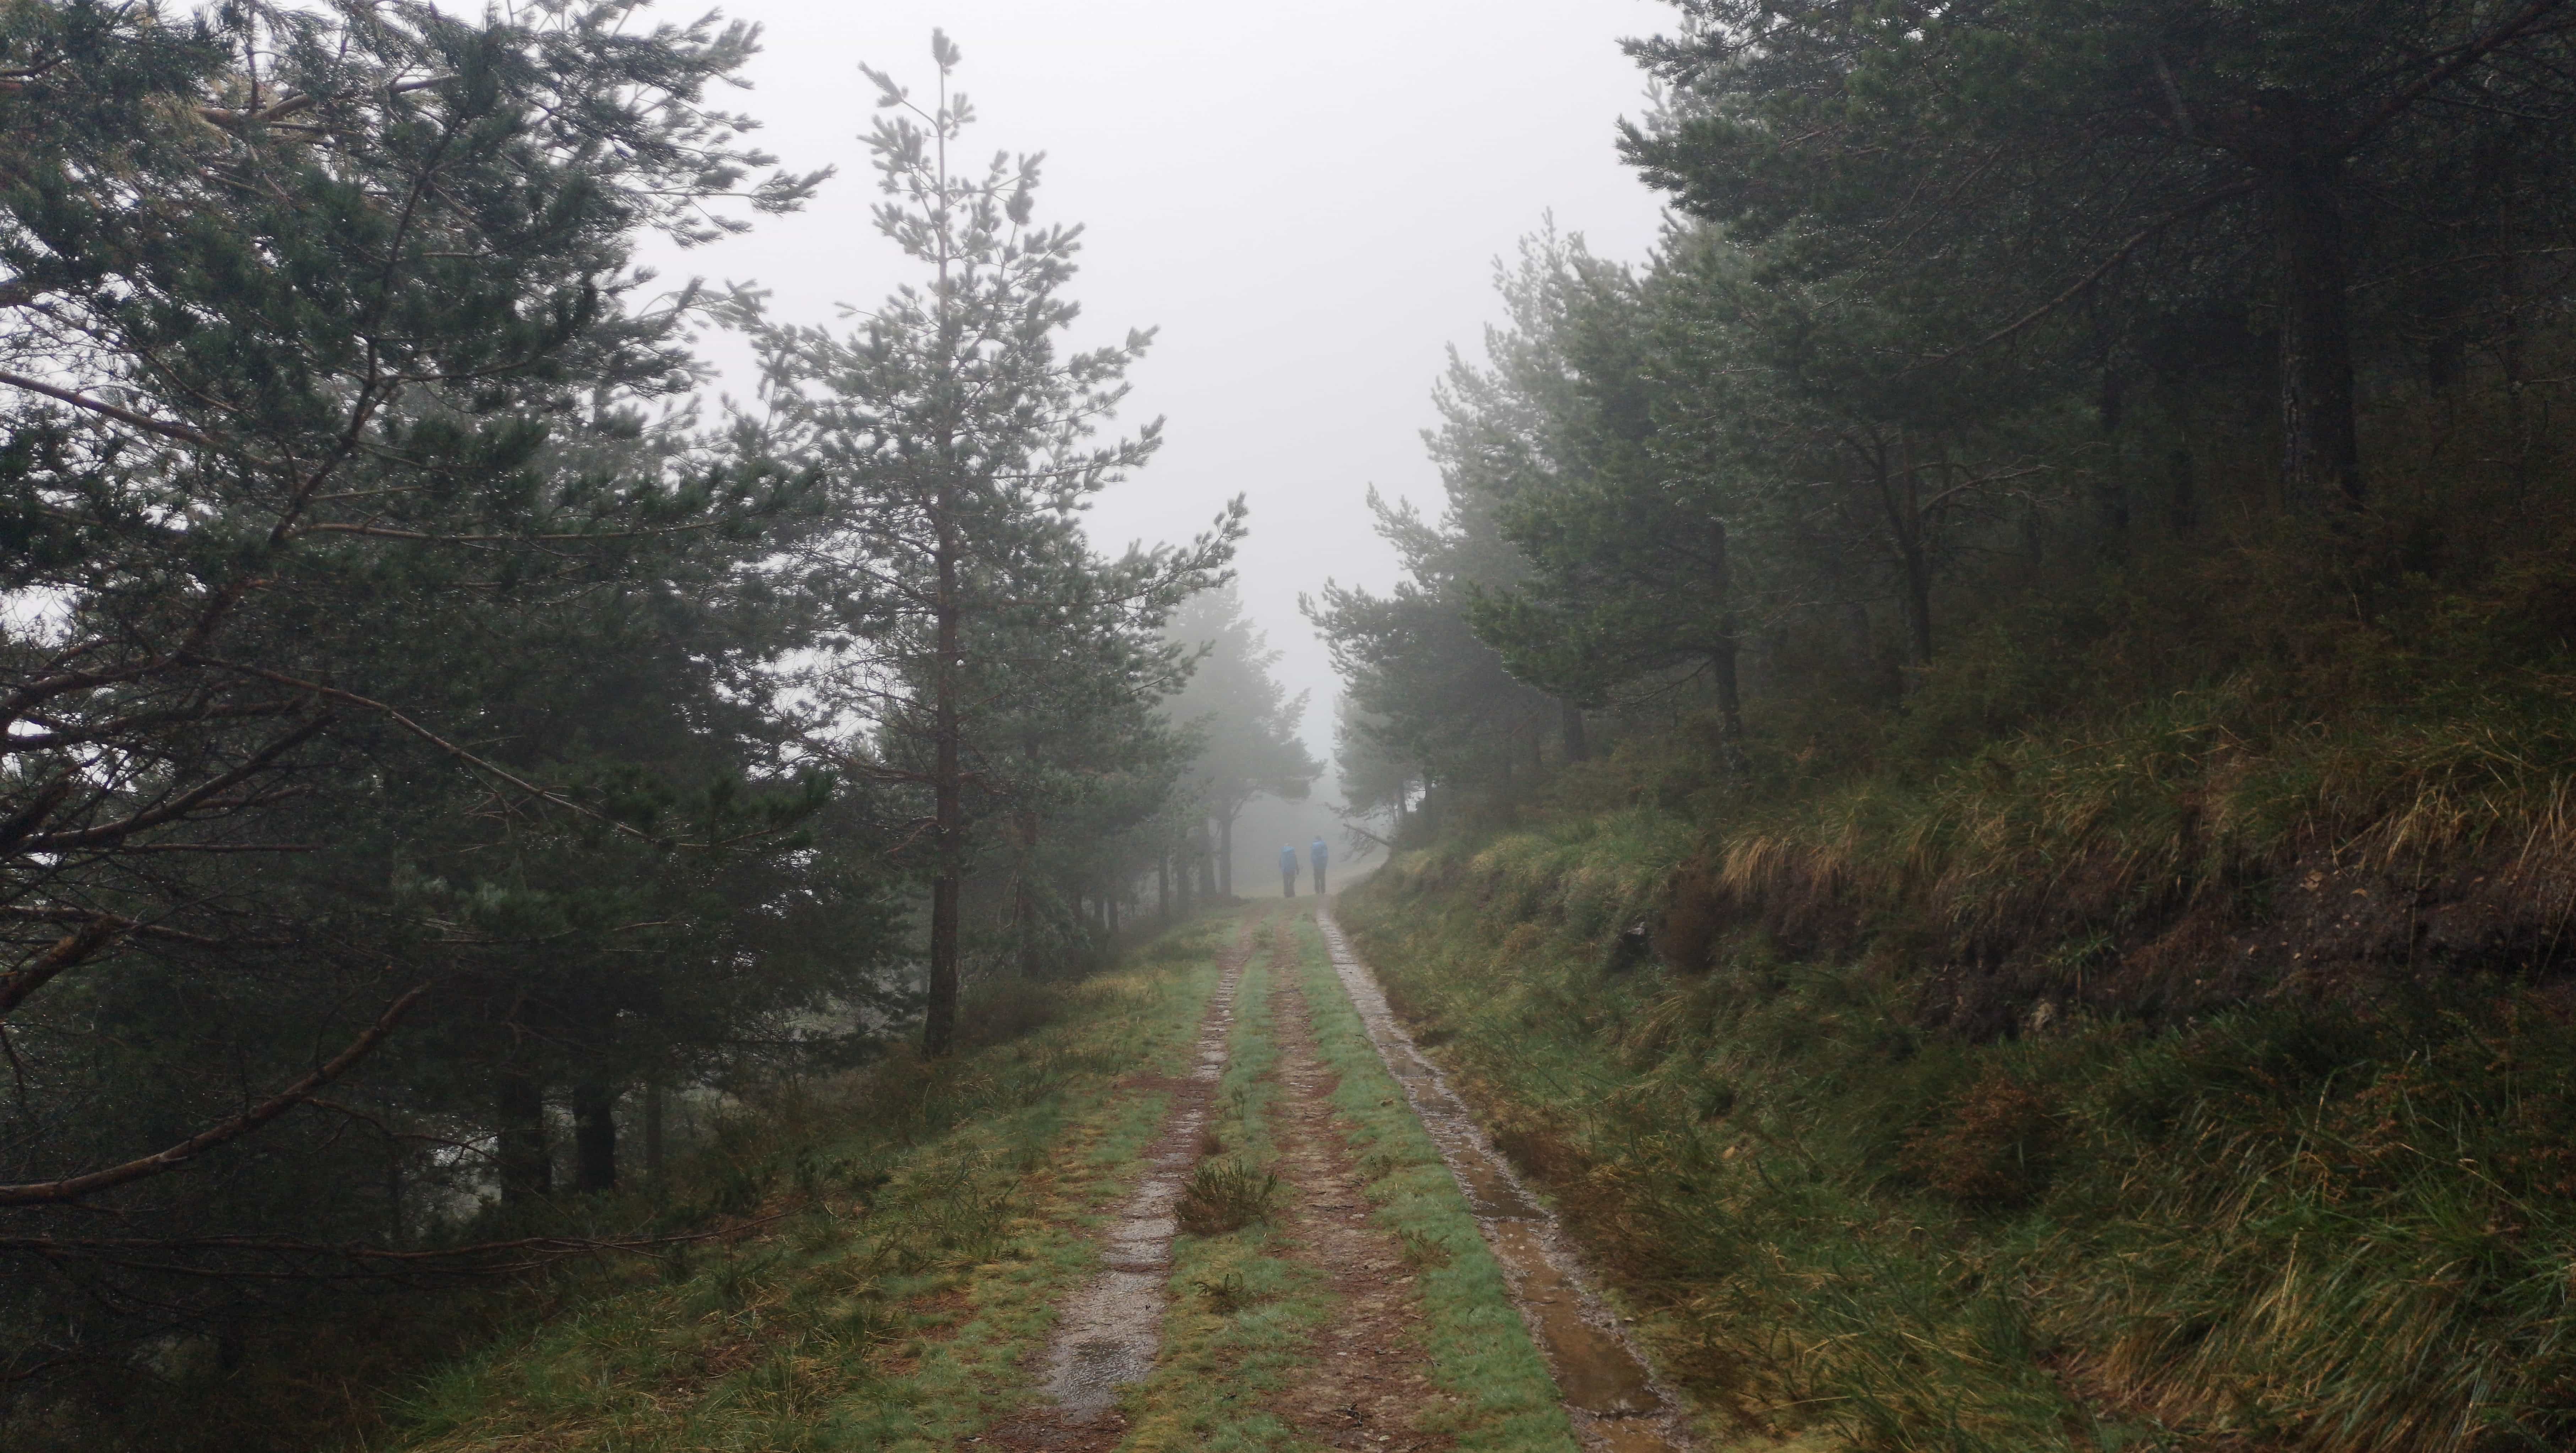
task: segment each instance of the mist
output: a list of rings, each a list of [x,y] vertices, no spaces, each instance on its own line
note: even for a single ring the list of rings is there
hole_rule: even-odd
[[[1189,536],[1238,491],[1250,500],[1252,532],[1238,558],[1241,595],[1282,659],[1282,683],[1309,696],[1304,739],[1329,764],[1335,677],[1296,600],[1327,577],[1380,588],[1394,580],[1395,560],[1369,528],[1368,486],[1438,509],[1439,489],[1419,436],[1448,346],[1472,349],[1495,314],[1491,264],[1549,216],[1607,257],[1637,257],[1655,237],[1659,205],[1614,154],[1615,120],[1644,106],[1641,76],[1617,42],[1663,25],[1667,7],[1644,0],[1410,0],[1392,5],[1330,0],[1285,11],[1143,0],[1069,6],[1014,0],[856,5],[747,0],[724,11],[765,28],[748,96],[715,98],[763,121],[757,140],[793,168],[841,167],[811,206],[715,244],[653,255],[666,279],[738,280],[769,290],[773,317],[828,322],[842,305],[869,306],[905,277],[899,258],[868,219],[878,193],[859,141],[875,105],[861,62],[927,86],[929,33],[941,27],[965,50],[961,79],[980,116],[968,150],[1046,153],[1037,220],[1085,227],[1079,343],[1158,327],[1122,423],[1165,418],[1167,443],[1148,469],[1098,499],[1090,530],[1102,549]],[[745,352],[721,335],[704,342],[737,400],[753,391]],[[1286,813],[1310,836],[1321,806]],[[1329,774],[1317,796],[1338,800]]]

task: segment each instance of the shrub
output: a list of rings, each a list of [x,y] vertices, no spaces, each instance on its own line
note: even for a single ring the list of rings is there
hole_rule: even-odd
[[[1257,1171],[1235,1160],[1201,1162],[1184,1185],[1174,1208],[1178,1228],[1193,1235],[1210,1236],[1230,1233],[1269,1216],[1279,1183],[1275,1173]]]

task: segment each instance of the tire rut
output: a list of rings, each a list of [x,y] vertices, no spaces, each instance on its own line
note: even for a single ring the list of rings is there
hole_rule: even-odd
[[[1394,1015],[1372,973],[1352,952],[1327,908],[1319,904],[1314,916],[1330,950],[1334,971],[1359,1014],[1370,1040],[1448,1165],[1505,1275],[1520,1316],[1549,1365],[1576,1433],[1587,1447],[1613,1453],[1682,1453],[1694,1447],[1680,1397],[1657,1379],[1583,1270],[1568,1236],[1487,1139],[1435,1065],[1423,1055]]]
[[[1104,1242],[1099,1272],[1072,1297],[1046,1352],[1043,1388],[1052,1405],[984,1436],[986,1446],[1090,1453],[1115,1447],[1125,1428],[1116,1406],[1121,1389],[1149,1374],[1161,1347],[1176,1226],[1172,1206],[1198,1158],[1198,1145],[1208,1126],[1218,1083],[1225,1073],[1237,991],[1251,951],[1251,925],[1248,921],[1221,960],[1222,974],[1201,1024],[1190,1075],[1180,1080],[1141,1077],[1125,1082],[1129,1088],[1171,1091],[1160,1134],[1145,1156],[1146,1173],[1113,1222]]]
[[[1420,1336],[1423,1318],[1419,1292],[1396,1237],[1374,1223],[1357,1166],[1330,1100],[1339,1080],[1322,1061],[1308,1003],[1298,981],[1289,921],[1283,918],[1275,929],[1272,951],[1278,971],[1271,996],[1274,1031],[1281,1053],[1279,1077],[1288,1090],[1271,1126],[1279,1174],[1289,1194],[1278,1217],[1294,1258],[1321,1272],[1336,1301],[1336,1316],[1315,1338],[1306,1374],[1272,1408],[1301,1433],[1326,1447],[1426,1453],[1455,1446],[1451,1437],[1414,1431],[1415,1416],[1437,1396]]]

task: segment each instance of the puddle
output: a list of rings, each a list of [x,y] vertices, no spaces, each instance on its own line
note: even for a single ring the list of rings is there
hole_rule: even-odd
[[[1330,948],[1333,966],[1381,1059],[1408,1098],[1454,1176],[1489,1245],[1502,1266],[1523,1321],[1545,1356],[1578,1435],[1589,1448],[1612,1453],[1679,1453],[1692,1447],[1678,1397],[1657,1381],[1583,1273],[1563,1232],[1481,1132],[1435,1065],[1425,1058],[1393,1015],[1370,971],[1356,959],[1328,912],[1319,906],[1315,917]]]
[[[1113,1409],[1121,1389],[1150,1373],[1161,1344],[1175,1226],[1171,1207],[1197,1158],[1196,1147],[1210,1117],[1218,1083],[1226,1066],[1235,995],[1250,952],[1248,929],[1225,959],[1224,971],[1204,1017],[1189,1078],[1171,1085],[1172,1098],[1160,1136],[1146,1158],[1148,1171],[1104,1237],[1102,1270],[1070,1300],[1047,1353],[1046,1389],[1059,1424],[1082,1425],[1100,1421]]]

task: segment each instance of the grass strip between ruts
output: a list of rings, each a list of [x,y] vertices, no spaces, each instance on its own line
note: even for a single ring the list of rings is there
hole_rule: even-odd
[[[1420,1428],[1455,1436],[1459,1449],[1514,1453],[1569,1453],[1577,1446],[1555,1386],[1509,1295],[1506,1283],[1453,1177],[1406,1098],[1386,1070],[1333,969],[1322,936],[1312,920],[1300,914],[1296,927],[1297,970],[1322,1057],[1339,1081],[1332,1100],[1359,1165],[1376,1221],[1410,1244],[1446,1247],[1446,1265],[1425,1265],[1419,1273],[1424,1339],[1434,1383],[1448,1395],[1448,1406],[1426,1410]]]
[[[1320,1272],[1294,1259],[1282,1230],[1272,1221],[1257,1221],[1231,1234],[1177,1237],[1163,1352],[1152,1375],[1129,1394],[1132,1430],[1120,1449],[1137,1453],[1245,1453],[1310,1446],[1286,1421],[1262,1405],[1294,1377],[1311,1337],[1331,1313],[1331,1295]],[[1276,1075],[1280,1055],[1271,1000],[1279,969],[1270,954],[1274,910],[1255,910],[1253,955],[1238,991],[1231,1052],[1210,1122],[1218,1159],[1233,1159],[1256,1173],[1268,1173],[1278,1160],[1271,1122],[1284,1087]]]
[[[411,1400],[395,1446],[423,1450],[608,1450],[630,1453],[943,1449],[1015,1415],[1039,1396],[1028,1375],[1066,1298],[1097,1265],[1099,1227],[1134,1183],[1169,1096],[1117,1085],[1133,1073],[1185,1076],[1233,917],[1207,919],[1142,952],[1138,965],[1069,988],[1062,1018],[1037,1032],[932,1066],[910,1065],[949,1106],[936,1117],[888,1111],[878,1099],[924,1105],[920,1082],[892,1093],[888,1073],[859,1083],[842,1101],[823,1095],[831,1132],[781,1148],[808,1203],[762,1237],[661,1268],[639,1263],[512,1345],[495,1345],[430,1377]]]

